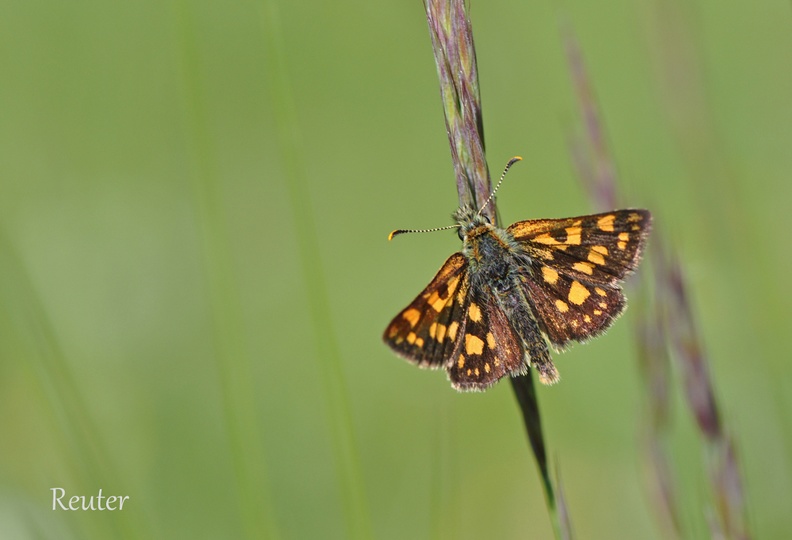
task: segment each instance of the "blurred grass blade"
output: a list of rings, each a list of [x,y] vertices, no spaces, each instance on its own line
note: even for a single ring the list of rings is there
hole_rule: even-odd
[[[723,435],[719,411],[713,393],[712,384],[707,361],[698,334],[689,303],[687,290],[681,267],[676,259],[671,259],[666,250],[662,250],[659,243],[655,251],[659,277],[663,280],[663,287],[658,290],[666,304],[670,343],[681,368],[681,375],[688,404],[703,435],[710,440],[718,439]]]
[[[664,538],[682,538],[682,520],[680,515],[678,487],[674,477],[668,448],[671,423],[671,401],[670,358],[668,350],[668,340],[665,329],[665,317],[658,303],[652,301],[648,289],[651,284],[642,272],[640,283],[642,294],[639,300],[635,325],[637,357],[640,375],[645,389],[645,403],[649,419],[643,430],[642,437],[651,477],[650,488],[654,503],[653,507],[665,529]]]
[[[643,293],[640,298],[635,326],[637,360],[645,391],[648,420],[644,425],[642,437],[652,480],[651,490],[655,503],[653,507],[665,526],[667,537],[681,537],[681,520],[678,505],[678,496],[667,449],[669,430],[670,406],[670,362],[664,316],[659,306],[652,303],[647,290],[650,285],[642,268],[638,273],[639,288]],[[561,26],[570,74],[584,128],[584,137],[570,137],[570,152],[581,182],[588,195],[592,207],[598,211],[607,211],[619,206],[616,170],[608,145],[597,102],[578,41],[570,24],[565,19]]]
[[[250,357],[246,343],[240,294],[234,274],[227,222],[222,203],[223,199],[214,159],[214,149],[210,141],[206,104],[200,75],[201,63],[197,50],[192,8],[186,0],[175,2],[176,31],[183,68],[183,89],[185,128],[195,209],[203,245],[204,270],[212,316],[213,342],[222,399],[222,407],[236,482],[237,501],[245,534],[251,538],[277,538],[278,534],[271,502],[265,455],[258,420]]]
[[[690,182],[698,199],[697,212],[720,226],[709,242],[725,253],[733,253],[733,246],[751,241],[756,233],[750,228],[744,204],[738,196],[738,179],[724,149],[707,93],[706,69],[694,25],[695,16],[687,3],[676,0],[657,0],[654,5],[656,20],[660,22],[655,29],[655,64],[666,111],[693,178],[718,178],[718,183]],[[671,349],[683,381],[686,400],[702,436],[705,448],[704,458],[708,465],[711,493],[717,517],[709,520],[712,533],[732,539],[744,539],[750,537],[745,516],[744,494],[733,442],[724,427],[709,370],[709,361],[698,331],[681,264],[672,250],[661,250],[656,258],[658,301],[665,302]],[[740,298],[748,289],[735,286],[733,301],[749,310],[751,306],[762,305],[763,312],[773,312],[781,296],[774,293],[765,295],[760,302]],[[754,275],[755,269],[766,266],[760,249],[749,257],[737,258],[727,271],[743,268],[739,275]],[[743,319],[747,325],[755,325],[762,318],[746,310]],[[756,340],[753,345],[755,357],[764,357],[762,340]]]
[[[562,32],[569,69],[585,131],[585,138],[582,142],[575,139],[571,146],[575,164],[582,182],[587,191],[595,209],[602,211],[608,211],[617,207],[617,194],[615,169],[600,120],[597,104],[577,40],[569,23],[565,22],[562,26]]]
[[[93,419],[94,415],[80,389],[80,383],[75,379],[48,315],[23,263],[4,231],[0,229],[0,271],[4,277],[0,284],[0,299],[4,308],[3,313],[12,314],[12,319],[2,326],[14,328],[13,339],[20,342],[20,350],[4,358],[28,359],[22,364],[38,387],[36,394],[42,401],[42,409],[48,413],[46,420],[51,434],[57,445],[52,451],[64,464],[65,474],[59,475],[60,481],[67,479],[71,482],[63,487],[70,493],[95,493],[99,487],[109,487],[122,493],[129,493]],[[83,537],[147,538],[148,525],[138,512],[117,512],[113,520],[77,519],[71,523]],[[33,497],[37,500],[41,495],[37,493]]]
[[[570,540],[574,538],[569,513],[561,483],[559,467],[556,461],[556,482],[555,487],[549,471],[549,467],[535,387],[532,377],[532,371],[529,370],[526,375],[510,378],[512,386],[518,401],[529,440],[541,477],[546,503],[548,508],[555,537],[560,540]]]
[[[284,174],[284,181],[294,219],[298,250],[316,347],[316,356],[324,387],[335,463],[338,470],[343,507],[347,526],[347,537],[365,539],[372,538],[371,528],[359,458],[342,362],[333,322],[315,225],[305,171],[301,161],[302,152],[298,121],[281,36],[277,2],[273,0],[264,0],[261,7],[262,34],[273,99],[273,110]]]
[[[729,538],[743,539],[748,537],[745,526],[742,487],[731,442],[725,438],[709,372],[708,363],[696,329],[680,264],[664,249],[660,227],[653,231],[651,250],[655,264],[655,316],[650,316],[647,305],[639,314],[637,331],[639,362],[645,385],[650,417],[647,434],[649,459],[654,472],[655,491],[661,502],[665,518],[678,535],[682,534],[678,494],[672,476],[672,465],[666,447],[669,430],[670,346],[680,368],[686,399],[710,451],[707,457],[713,496],[718,515],[718,521],[709,520],[714,535],[716,529]],[[607,147],[596,104],[579,47],[570,27],[566,27],[564,32],[570,70],[586,128],[586,140],[572,145],[572,154],[583,183],[595,208],[605,210],[615,207],[618,196],[613,162]],[[644,290],[649,285],[644,281]]]
[[[555,512],[556,506],[553,484],[549,472],[547,456],[543,435],[541,420],[535,388],[532,378],[531,371],[525,376],[511,378],[512,385],[521,410],[523,414],[523,418],[531,447],[533,451],[541,476],[548,506]]]
[[[657,259],[657,273],[663,284],[658,289],[667,305],[666,315],[670,338],[670,345],[684,383],[685,396],[690,410],[702,435],[706,451],[704,457],[708,467],[712,498],[717,516],[717,522],[711,522],[726,538],[744,540],[750,538],[745,517],[744,492],[732,440],[725,432],[717,403],[709,370],[709,362],[699,335],[688,296],[686,282],[679,260],[661,252]]]
[[[561,479],[560,473],[560,469],[558,465],[558,459],[555,460],[556,465],[555,470],[557,491],[556,492],[556,503],[558,515],[558,529],[556,532],[556,537],[562,540],[573,540],[574,536],[572,530],[572,526]]]
[[[730,437],[726,436],[718,446],[719,453],[715,458],[715,462],[711,474],[711,479],[715,496],[716,507],[726,530],[730,537],[736,540],[746,540],[750,537],[746,521],[745,497],[742,482],[742,478],[733,441]]]

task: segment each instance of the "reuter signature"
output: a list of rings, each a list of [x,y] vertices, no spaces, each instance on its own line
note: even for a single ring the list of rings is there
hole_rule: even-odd
[[[128,496],[104,496],[100,487],[97,496],[74,495],[68,498],[68,502],[63,500],[66,496],[66,491],[61,487],[51,488],[52,494],[52,510],[58,509],[75,511],[79,510],[88,511],[98,510],[102,511],[107,510],[111,511],[118,510],[123,510],[124,502],[131,498]]]

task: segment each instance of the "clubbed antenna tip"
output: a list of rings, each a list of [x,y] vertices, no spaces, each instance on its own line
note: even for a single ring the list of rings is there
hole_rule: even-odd
[[[420,229],[416,230],[412,229],[406,230],[398,229],[391,232],[388,237],[389,242],[396,236],[406,233],[417,233],[434,232],[438,231],[451,229],[460,227],[459,223],[453,225],[428,229]]]

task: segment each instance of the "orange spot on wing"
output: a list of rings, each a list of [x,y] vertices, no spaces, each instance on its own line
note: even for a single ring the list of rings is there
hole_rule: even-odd
[[[552,285],[556,283],[559,276],[557,271],[547,266],[542,266],[541,270],[544,281]]]
[[[484,341],[475,335],[467,334],[465,337],[465,350],[468,355],[480,355],[483,353]]]
[[[618,249],[623,250],[626,248],[626,243],[629,239],[629,233],[625,232],[623,232],[618,235],[619,242],[617,244]]]
[[[581,227],[570,227],[566,229],[567,234],[567,238],[564,244],[575,245],[579,245],[581,242]]]
[[[448,327],[448,331],[447,335],[453,342],[456,338],[457,331],[459,326],[458,322],[454,321]]]
[[[589,275],[593,275],[593,265],[589,263],[583,262],[578,262],[573,265],[574,269],[578,271]]]
[[[588,260],[595,264],[600,265],[605,265],[605,259],[602,254],[592,249],[589,252],[588,256]]]
[[[446,303],[446,301],[443,297],[442,299],[436,290],[428,297],[427,301],[438,314],[442,310]]]
[[[445,337],[447,329],[447,327],[443,324],[437,323],[436,334],[436,339],[437,341],[442,342]]]
[[[613,223],[616,215],[609,214],[598,219],[597,223],[598,229],[608,232],[613,232],[614,230]]]
[[[569,301],[577,305],[581,305],[590,295],[590,291],[584,286],[577,281],[573,281],[571,285],[570,290],[568,296]]]
[[[558,243],[557,240],[546,233],[533,237],[533,241],[539,243],[549,245],[554,245]]]
[[[488,347],[491,349],[495,349],[496,345],[495,339],[493,334],[490,332],[488,332],[486,338]]]
[[[420,311],[414,308],[409,308],[403,312],[402,316],[408,323],[411,327],[415,327],[420,319],[421,315]]]

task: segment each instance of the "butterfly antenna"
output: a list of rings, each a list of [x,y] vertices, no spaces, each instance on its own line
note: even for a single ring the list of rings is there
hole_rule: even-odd
[[[420,233],[433,232],[451,229],[460,227],[459,223],[454,225],[446,226],[437,228],[414,230],[403,230],[399,229],[391,232],[388,237],[389,242],[394,237],[406,233]]]
[[[487,206],[491,201],[498,190],[500,186],[503,181],[506,174],[512,166],[517,162],[523,159],[519,156],[515,156],[509,160],[505,167],[501,176],[496,186],[482,206],[478,209],[477,215],[480,215],[481,213]]]

